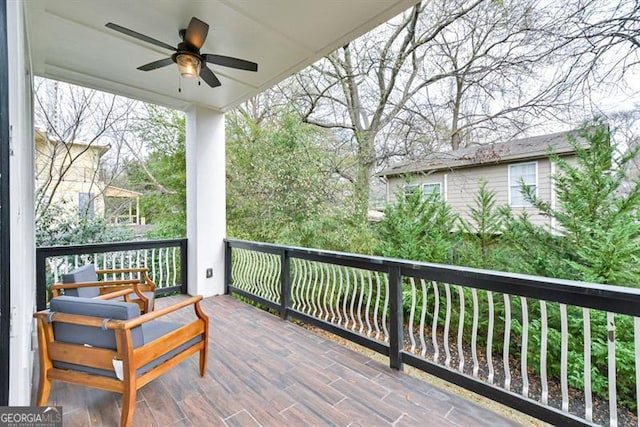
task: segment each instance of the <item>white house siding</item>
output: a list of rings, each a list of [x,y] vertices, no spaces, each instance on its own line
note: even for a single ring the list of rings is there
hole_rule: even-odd
[[[99,172],[101,155],[107,150],[104,146],[80,144],[68,144],[66,149],[59,148],[54,156],[54,142],[46,142],[42,133],[36,132],[35,147],[36,189],[39,190],[47,185],[47,180],[51,181],[46,191],[53,203],[61,206],[69,212],[75,214],[79,206],[80,193],[93,194],[94,214],[99,217],[103,217],[105,211],[104,192],[106,185]],[[61,170],[65,170],[64,177],[60,179]],[[51,194],[55,186],[55,193]]]
[[[408,181],[406,177],[388,177],[389,195],[389,202],[394,203],[398,195],[402,195],[404,186],[408,185],[439,182],[446,192],[443,196],[453,210],[464,219],[469,219],[470,207],[475,206],[475,198],[478,193],[483,180],[487,181],[487,188],[495,194],[496,206],[508,205],[509,201],[509,163],[487,165],[443,171],[425,172],[412,175]],[[511,164],[537,162],[537,187],[538,195],[543,201],[551,202],[552,190],[551,169],[551,162],[547,159],[540,159],[536,160],[522,160]],[[543,216],[534,208],[513,207],[514,215],[526,211],[534,224],[550,227],[551,223],[550,219]],[[575,156],[567,158],[571,163],[575,163]]]

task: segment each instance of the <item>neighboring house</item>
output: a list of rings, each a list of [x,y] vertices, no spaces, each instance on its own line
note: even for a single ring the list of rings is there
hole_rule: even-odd
[[[418,188],[426,194],[437,192],[452,207],[453,211],[465,219],[469,218],[469,208],[475,206],[475,198],[483,181],[487,181],[487,188],[495,193],[496,205],[509,205],[516,215],[524,211],[530,214],[532,222],[539,225],[546,225],[553,229],[556,227],[552,220],[543,216],[524,199],[520,183],[523,182],[533,188],[540,199],[548,202],[553,206],[556,202],[554,185],[551,177],[556,171],[555,164],[549,161],[548,156],[549,149],[570,162],[575,162],[575,150],[566,138],[572,131],[551,134],[515,140],[509,142],[465,148],[456,151],[433,153],[420,161],[395,166],[382,171],[378,175],[386,178],[387,188],[387,201],[391,203]]]
[[[107,219],[112,222],[124,222],[124,215],[127,223],[140,224],[141,220],[138,213],[140,193],[106,185],[104,171],[100,167],[100,161],[103,155],[111,148],[107,145],[89,144],[79,142],[61,143],[49,137],[45,131],[35,130],[35,148],[36,192],[43,192],[48,197],[52,199],[52,203],[66,206],[69,211],[77,211],[81,214],[103,217],[107,214]],[[114,219],[108,216],[105,199],[110,197],[127,199],[128,208],[125,215],[119,213]]]

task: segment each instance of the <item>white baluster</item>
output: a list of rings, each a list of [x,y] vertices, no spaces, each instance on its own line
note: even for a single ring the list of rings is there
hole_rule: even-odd
[[[521,365],[522,387],[522,394],[524,397],[528,397],[529,389],[529,384],[527,368],[528,350],[528,307],[526,298],[520,297],[521,302],[522,316],[522,331],[521,354]]]
[[[504,325],[505,329],[504,333],[503,352],[503,361],[505,378],[504,381],[504,387],[506,390],[510,390],[511,379],[509,361],[510,343],[511,313],[510,298],[508,294],[503,294],[503,298],[505,307],[505,318]]]
[[[434,280],[432,283],[434,291],[434,310],[432,322],[432,341],[434,349],[433,362],[438,363],[439,352],[439,348],[437,340],[437,332],[439,313],[439,292],[437,284]]]
[[[355,269],[350,269],[353,275],[353,290],[350,303],[350,317],[352,324],[352,328],[351,326],[352,331],[355,331],[356,323],[356,319],[354,315],[354,308],[355,302],[357,295],[358,286],[357,274]]]
[[[359,333],[362,334],[364,329],[364,323],[362,319],[362,305],[364,294],[364,279],[363,270],[360,269],[359,272],[359,299],[358,303],[357,312],[358,322],[360,326],[359,329]]]
[[[368,288],[366,305],[365,308],[365,317],[367,325],[367,329],[366,336],[369,337],[372,335],[373,331],[372,325],[370,321],[371,314],[370,314],[373,289],[372,278],[372,272],[368,269],[367,274]]]
[[[474,377],[478,377],[479,368],[479,364],[477,354],[477,334],[479,313],[477,288],[472,288],[471,291],[472,295],[473,309],[473,314],[472,335],[471,346],[473,365],[473,369],[472,373]]]
[[[444,348],[446,357],[445,358],[445,366],[450,368],[451,357],[449,347],[449,332],[451,312],[451,301],[450,286],[448,283],[444,283],[445,288],[446,304],[446,311],[444,333]]]
[[[375,273],[376,287],[375,301],[374,308],[374,319],[373,323],[375,330],[375,339],[379,341],[380,335],[380,329],[378,324],[379,304],[381,295],[381,291],[380,280],[381,273]]]
[[[546,405],[548,404],[548,392],[547,369],[547,356],[548,331],[547,308],[546,301],[542,300],[540,301],[541,315],[541,339],[540,362],[541,388],[541,402]]]
[[[494,310],[493,291],[486,291],[487,295],[487,301],[489,310],[489,314],[487,335],[487,346],[486,355],[488,370],[488,375],[487,382],[492,385],[494,381],[494,369],[492,361],[493,332],[494,330]]]
[[[610,426],[612,427],[616,427],[618,423],[617,414],[617,401],[616,378],[616,360],[615,337],[615,322],[614,313],[607,312],[608,352],[608,375]]]
[[[587,307],[582,309],[583,315],[583,324],[584,334],[583,344],[584,378],[585,409],[585,420],[592,422],[593,420],[592,386],[591,381],[591,338],[590,311]]]
[[[383,306],[383,317],[382,324],[384,335],[384,341],[388,343],[389,341],[389,337],[387,319],[387,311],[389,307],[389,283],[388,274],[384,274],[384,284],[385,294]]]
[[[411,304],[409,322],[408,329],[409,337],[411,344],[410,351],[412,354],[415,350],[416,346],[414,335],[414,321],[416,306],[416,290],[415,281],[414,277],[409,277],[409,280],[411,288]]]
[[[457,342],[459,363],[458,368],[459,372],[463,372],[464,368],[465,360],[463,350],[463,344],[462,339],[463,335],[465,310],[465,303],[464,292],[462,286],[457,286],[458,290],[459,300],[459,304],[460,308],[459,311],[458,334],[458,338]]]
[[[560,304],[561,324],[561,379],[562,407],[563,411],[569,411],[568,390],[568,336],[567,313],[566,304]]]
[[[422,303],[420,321],[420,331],[421,353],[421,357],[425,357],[427,351],[425,337],[425,323],[427,308],[427,302],[428,290],[424,279],[420,279],[421,288],[422,292]]]

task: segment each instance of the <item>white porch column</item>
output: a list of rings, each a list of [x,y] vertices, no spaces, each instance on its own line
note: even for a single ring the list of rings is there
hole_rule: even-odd
[[[225,114],[199,106],[194,106],[187,111],[186,132],[187,210],[188,266],[188,292],[192,295],[200,294],[206,296],[224,293],[224,249],[223,240],[226,235],[225,154]],[[212,269],[213,277],[206,278],[208,269]]]
[[[25,35],[24,2],[7,1],[7,27],[9,66],[9,117],[11,129],[10,144],[11,148],[10,161],[10,248],[11,262],[10,275],[11,325],[9,354],[10,358],[9,405],[30,405],[33,359],[32,336],[34,321],[31,314],[35,311],[35,242],[34,219],[34,148],[32,105],[32,85],[28,43]]]

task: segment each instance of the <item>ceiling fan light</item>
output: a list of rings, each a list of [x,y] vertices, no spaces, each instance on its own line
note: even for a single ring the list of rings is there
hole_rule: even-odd
[[[196,79],[199,77],[201,66],[201,61],[197,56],[188,54],[180,54],[176,56],[176,61],[181,77],[189,79]]]

